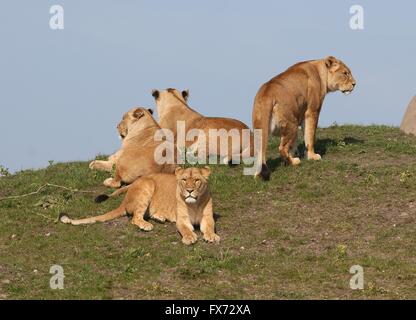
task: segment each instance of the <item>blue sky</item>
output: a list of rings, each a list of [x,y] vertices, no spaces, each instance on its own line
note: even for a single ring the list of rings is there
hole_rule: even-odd
[[[416,3],[412,1],[399,1],[382,4],[378,1],[270,1],[204,0],[148,1],[72,0],[38,1],[5,0],[0,3],[0,142],[0,163],[13,171],[47,166],[48,160],[63,161],[93,159],[97,153],[110,153],[120,146],[115,127],[125,111],[136,105],[155,107],[150,93],[153,88],[173,87],[190,90],[190,105],[206,115],[236,117],[251,126],[251,112],[253,99],[260,85],[298,61],[321,58],[330,55],[335,55],[349,65],[357,81],[357,88],[351,96],[334,93],[327,96],[320,119],[320,126],[327,126],[333,123],[378,124],[399,125],[407,104],[416,93],[414,59],[416,55],[415,20]],[[55,3],[64,7],[64,30],[50,30],[49,25],[49,7]],[[349,7],[355,3],[364,7],[364,30],[351,31]]]

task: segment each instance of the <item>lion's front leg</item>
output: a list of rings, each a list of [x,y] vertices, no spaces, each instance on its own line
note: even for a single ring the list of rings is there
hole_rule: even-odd
[[[119,158],[120,158],[121,154],[122,151],[120,150],[118,151],[112,155],[108,157],[108,161],[114,164],[116,163]]]
[[[103,185],[107,187],[117,189],[121,187],[121,181],[120,179],[112,178],[108,178],[104,180]]]
[[[212,199],[210,199],[203,211],[203,213],[200,225],[200,229],[203,234],[203,237],[205,241],[210,242],[217,242],[217,244],[220,240],[220,238],[215,232],[215,223],[213,215],[212,203]]]
[[[177,228],[182,237],[182,242],[187,245],[191,245],[197,241],[197,236],[191,223],[186,208],[182,208],[183,210],[180,209],[180,205],[178,205],[178,208],[176,223]],[[182,211],[184,210],[185,212]]]
[[[309,113],[306,113],[305,118],[305,133],[304,131],[305,139],[305,144],[307,151],[307,156],[308,160],[321,160],[321,156],[319,154],[315,153],[314,147],[315,141],[315,136],[318,123],[319,113],[320,112],[313,112]]]
[[[94,170],[98,170],[110,172],[112,171],[114,163],[110,161],[97,160],[93,160],[89,165],[89,168]]]
[[[114,169],[113,168],[121,154],[121,150],[120,150],[113,154],[114,155],[109,156],[107,161],[101,160],[95,160],[90,163],[89,166],[90,169],[100,170],[110,172]]]

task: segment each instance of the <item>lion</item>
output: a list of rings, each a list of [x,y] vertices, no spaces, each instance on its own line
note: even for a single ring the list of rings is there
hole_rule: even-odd
[[[173,173],[177,166],[173,164],[169,164],[162,161],[159,162],[155,160],[155,150],[161,142],[155,142],[154,137],[155,133],[161,129],[153,117],[151,109],[147,109],[143,107],[135,107],[124,114],[122,120],[117,127],[119,134],[122,139],[122,148],[105,161],[99,160],[92,161],[89,165],[90,169],[102,170],[112,172],[115,167],[114,178],[109,178],[104,181],[105,186],[113,188],[119,188],[122,183],[129,184],[142,176],[158,172]]]
[[[321,156],[315,152],[314,147],[315,137],[319,116],[324,99],[327,93],[339,90],[346,94],[351,93],[357,84],[349,68],[340,60],[332,56],[323,59],[301,62],[294,65],[261,86],[255,98],[252,115],[253,129],[262,129],[262,135],[261,150],[256,150],[257,162],[256,176],[260,175],[267,181],[270,177],[270,172],[266,164],[266,156],[269,133],[280,133],[281,139],[279,149],[282,158],[289,164],[297,166],[300,162],[299,157],[294,157],[293,152],[296,148],[297,132],[300,124],[304,129],[304,136],[308,160],[320,160]]]
[[[206,117],[189,107],[187,103],[190,91],[186,90],[179,92],[177,89],[169,88],[161,91],[157,90],[152,90],[152,95],[155,99],[161,128],[171,130],[176,140],[178,121],[184,121],[185,125],[185,136],[191,133],[191,129],[196,130],[201,133],[205,138],[205,147],[206,156],[220,156],[223,160],[224,164],[240,163],[241,157],[250,157],[253,153],[253,137],[248,126],[238,120],[229,118],[215,117]],[[185,142],[185,147],[195,147],[200,136],[198,135]],[[213,137],[209,139],[215,129],[218,134],[217,139]],[[243,136],[247,137],[245,140]]]
[[[133,215],[131,222],[142,230],[149,231],[153,229],[153,225],[143,218],[147,210],[150,217],[160,222],[175,222],[178,230],[182,237],[182,242],[187,245],[197,242],[197,236],[194,230],[194,225],[199,225],[205,241],[218,243],[221,239],[215,232],[215,224],[213,212],[212,199],[208,184],[208,179],[211,172],[210,167],[198,168],[194,167],[186,168],[177,167],[174,174],[158,173],[139,178],[135,182],[120,190],[127,191],[126,195],[120,206],[116,209],[102,215],[81,219],[71,219],[66,213],[61,213],[59,219],[62,223],[76,225],[89,224],[108,221],[123,216],[128,213]]]

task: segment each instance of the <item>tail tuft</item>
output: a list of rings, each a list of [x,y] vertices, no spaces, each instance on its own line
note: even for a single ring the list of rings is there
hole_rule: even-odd
[[[109,196],[105,194],[102,194],[98,195],[95,199],[95,203],[100,203],[105,201],[110,198],[109,197]]]
[[[238,164],[234,164],[232,161],[232,159],[228,161],[228,165],[230,168],[238,166],[236,165]]]
[[[70,223],[70,219],[71,220],[69,216],[65,213],[60,213],[59,216],[58,220],[63,223],[67,224]]]
[[[270,174],[271,174],[269,169],[266,164],[262,164],[261,172],[260,174],[263,180],[265,181],[269,181],[270,179]]]

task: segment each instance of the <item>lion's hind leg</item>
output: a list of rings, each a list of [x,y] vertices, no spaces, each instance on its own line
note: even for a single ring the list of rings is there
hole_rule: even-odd
[[[297,133],[298,127],[294,124],[288,122],[281,126],[281,140],[279,148],[279,151],[282,157],[288,164],[292,165],[296,165],[300,164],[300,159],[293,156],[293,152],[297,142]]]
[[[165,195],[159,192],[160,193],[155,193],[148,209],[151,218],[163,223],[167,221],[170,222],[176,222],[176,197],[174,205],[171,203],[171,199]]]
[[[152,211],[154,210],[150,210],[150,214],[151,218],[156,220],[162,223],[164,223],[166,221],[166,217],[161,214],[159,214],[155,212]]]
[[[146,231],[150,231],[154,228],[152,224],[144,220],[144,216],[151,202],[154,192],[155,188],[154,181],[145,179],[140,181],[135,187],[135,197],[130,201],[126,205],[127,211],[133,213],[133,217],[131,223],[137,226],[142,230]]]

